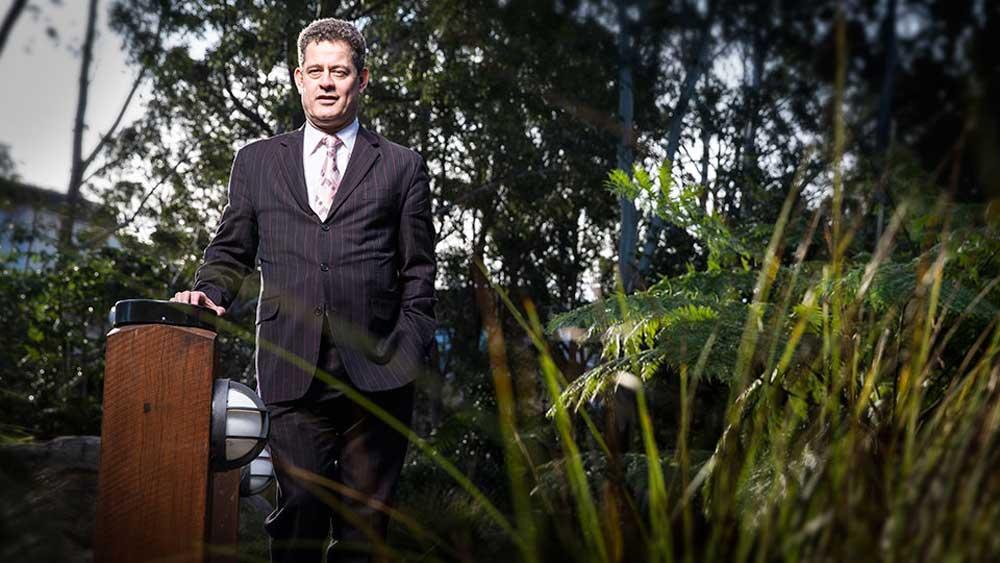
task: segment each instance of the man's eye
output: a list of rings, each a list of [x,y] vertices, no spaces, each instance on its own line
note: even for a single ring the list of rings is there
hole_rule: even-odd
[[[317,69],[312,69],[308,71],[309,76],[313,78],[317,78],[321,75],[321,71]]]

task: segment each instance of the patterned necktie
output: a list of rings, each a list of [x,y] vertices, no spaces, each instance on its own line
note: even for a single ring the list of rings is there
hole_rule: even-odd
[[[321,174],[320,188],[316,195],[316,205],[319,217],[324,221],[330,211],[334,197],[341,181],[341,175],[337,162],[337,149],[344,144],[336,135],[328,135],[323,137],[320,144],[326,146],[326,157],[322,165]]]

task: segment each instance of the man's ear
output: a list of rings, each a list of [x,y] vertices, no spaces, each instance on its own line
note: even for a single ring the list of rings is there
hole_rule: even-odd
[[[295,85],[299,94],[303,93],[302,92],[303,86],[303,76],[302,72],[301,67],[296,67],[293,74],[294,78]]]
[[[364,67],[359,74],[359,77],[361,81],[359,91],[362,92],[367,88],[369,82],[370,76],[370,72],[368,67]]]

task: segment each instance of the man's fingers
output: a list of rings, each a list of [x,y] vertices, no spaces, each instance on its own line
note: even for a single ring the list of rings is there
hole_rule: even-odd
[[[196,304],[210,309],[214,311],[218,316],[222,316],[225,312],[225,308],[217,305],[205,294],[201,292],[194,292],[197,297],[197,302]]]
[[[225,313],[225,308],[217,305],[204,293],[199,291],[182,291],[176,293],[170,301],[205,307],[210,309],[220,317]]]
[[[218,316],[222,316],[226,310],[222,307],[217,305],[206,295],[204,293],[198,292],[199,305],[206,307],[214,311]]]
[[[174,297],[169,300],[173,302],[191,303],[191,296],[192,292],[188,291],[184,291],[175,293]]]

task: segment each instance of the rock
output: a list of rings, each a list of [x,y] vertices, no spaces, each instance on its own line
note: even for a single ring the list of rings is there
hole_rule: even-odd
[[[96,496],[100,438],[95,436],[60,437],[47,442],[0,446],[0,511],[2,523],[0,561],[52,561],[83,562],[92,561],[92,542]]]

